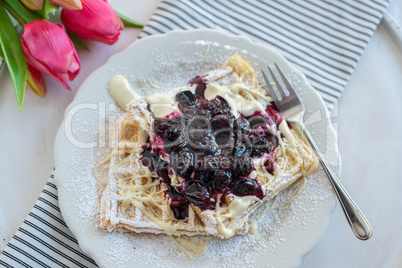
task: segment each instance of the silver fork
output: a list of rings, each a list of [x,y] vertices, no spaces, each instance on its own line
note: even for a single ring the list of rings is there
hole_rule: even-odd
[[[274,102],[279,109],[286,120],[299,128],[317,155],[323,168],[327,175],[350,226],[356,237],[362,240],[368,240],[372,235],[372,229],[366,218],[353,200],[347,192],[327,162],[303,123],[304,107],[297,94],[288,81],[279,66],[275,63],[275,65],[289,93],[288,97],[286,94],[269,66],[268,67],[275,84],[281,95],[281,100],[277,95],[264,72],[262,71],[263,76]]]

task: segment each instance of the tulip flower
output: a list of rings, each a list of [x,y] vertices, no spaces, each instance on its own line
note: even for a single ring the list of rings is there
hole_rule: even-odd
[[[43,0],[20,0],[28,9],[37,11],[42,10],[43,6]]]
[[[27,63],[37,70],[54,78],[63,85],[66,89],[71,90],[66,82],[75,78],[79,72],[80,68],[80,61],[76,51],[71,41],[66,33],[63,25],[59,23],[53,23],[43,20],[36,20],[24,25],[24,31],[21,36],[21,45],[27,61]]]
[[[45,96],[47,91],[46,84],[45,80],[41,72],[37,70],[28,64],[27,83],[28,87],[37,95],[40,97],[44,97]]]
[[[49,2],[50,2],[65,9],[74,10],[80,10],[82,9],[82,5],[80,0],[49,0]]]
[[[74,33],[83,39],[98,41],[106,44],[111,45],[118,41],[120,33],[124,26],[118,15],[106,0],[81,0],[82,4],[82,10],[71,10],[63,9],[61,13],[61,19],[66,28]]]

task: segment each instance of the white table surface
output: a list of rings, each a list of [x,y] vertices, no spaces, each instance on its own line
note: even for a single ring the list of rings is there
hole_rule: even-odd
[[[402,267],[402,162],[398,154],[402,152],[402,124],[399,120],[402,110],[402,48],[398,48],[382,22],[367,47],[350,81],[332,114],[332,120],[339,133],[339,146],[342,158],[342,171],[341,180],[369,220],[374,230],[373,237],[367,241],[360,241],[353,236],[339,205],[332,215],[326,232],[323,238],[314,250],[304,258],[300,267]],[[47,79],[48,93],[43,100],[27,89],[24,107],[22,112],[18,111],[11,79],[6,71],[0,85],[0,226],[4,232],[7,240],[11,238],[31,209],[45,184],[54,165],[53,150],[55,136],[62,121],[65,108],[72,100],[77,90],[88,75],[103,64],[112,55],[124,49],[135,40],[140,31],[139,29],[126,28],[122,33],[119,42],[112,46],[94,42],[88,42],[91,52],[80,51],[79,56],[82,64],[80,73],[74,81],[69,83],[73,91],[69,92],[63,88],[53,79]],[[137,0],[113,0],[109,1],[120,11],[141,22],[146,23],[158,4],[158,0],[147,1]],[[399,25],[402,25],[402,0],[393,0],[388,9]],[[0,230],[0,250],[5,246]]]

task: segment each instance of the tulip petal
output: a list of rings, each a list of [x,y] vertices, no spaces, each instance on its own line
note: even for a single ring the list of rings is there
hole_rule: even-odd
[[[82,4],[80,0],[50,0],[48,1],[59,6],[66,9],[71,10],[81,10],[82,8]]]
[[[66,73],[68,69],[68,63],[72,56],[72,52],[68,43],[60,42],[61,36],[65,34],[63,28],[55,27],[50,24],[52,23],[38,23],[35,21],[24,26],[25,30],[23,34],[26,46],[30,55],[35,55],[36,60],[40,61],[46,67],[52,66],[55,72]],[[58,26],[64,26],[55,24]]]
[[[28,64],[28,68],[27,83],[28,87],[37,95],[42,98],[46,95],[47,89],[45,80],[41,72],[37,70]]]
[[[20,0],[27,8],[31,10],[38,11],[42,9],[43,7],[43,0]]]
[[[121,31],[124,27],[122,22],[115,10],[111,7],[107,1],[91,0],[81,0],[83,8],[75,11],[63,9],[61,13],[61,19],[66,28],[74,33],[81,38],[89,40],[99,41],[109,45],[114,44],[118,39]]]
[[[39,71],[48,75],[54,78],[63,85],[66,89],[71,90],[66,82],[75,78],[79,72],[80,68],[80,62],[76,51],[71,41],[67,35],[62,24],[49,22],[42,20],[37,20],[24,25],[24,31],[21,37],[21,43],[23,51],[29,64]]]

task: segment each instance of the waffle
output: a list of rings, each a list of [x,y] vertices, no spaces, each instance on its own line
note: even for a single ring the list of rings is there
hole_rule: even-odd
[[[141,160],[143,149],[155,136],[152,130],[152,124],[155,117],[149,107],[149,103],[144,99],[134,100],[127,105],[127,111],[120,120],[115,136],[115,144],[111,157],[108,175],[108,183],[101,198],[100,220],[100,226],[110,231],[115,230],[158,234],[163,233],[176,236],[210,235],[228,238],[236,234],[246,234],[249,230],[248,219],[261,204],[274,196],[301,177],[310,175],[318,167],[318,161],[311,148],[305,144],[285,122],[278,126],[273,123],[272,127],[279,141],[279,145],[272,152],[275,156],[276,160],[273,174],[267,171],[262,162],[257,159],[253,162],[255,168],[250,175],[258,181],[265,196],[261,199],[254,196],[247,196],[239,197],[232,194],[227,195],[224,203],[217,202],[217,207],[213,210],[203,210],[192,204],[188,207],[188,216],[183,220],[176,220],[170,206],[172,199],[166,194],[167,186],[157,174],[144,166]],[[203,76],[210,83],[226,86],[236,83],[241,83],[244,89],[236,92],[245,99],[267,105],[272,101],[263,87],[258,82],[257,76],[251,66],[235,54],[227,60],[219,69],[214,70]],[[172,183],[180,180],[177,174],[169,174]]]

